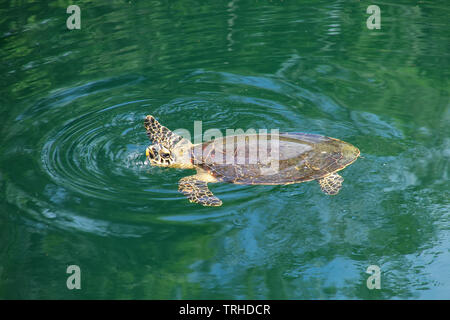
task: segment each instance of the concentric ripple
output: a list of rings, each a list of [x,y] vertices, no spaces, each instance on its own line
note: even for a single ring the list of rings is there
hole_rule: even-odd
[[[288,192],[288,198],[306,192],[312,187],[304,186],[281,189],[276,187],[240,186],[229,184],[213,184],[210,188],[224,203],[223,207],[211,209],[191,204],[177,191],[179,178],[195,172],[151,167],[145,163],[145,149],[149,142],[143,127],[143,120],[147,114],[152,114],[170,129],[187,129],[193,134],[194,121],[202,121],[202,132],[211,129],[219,129],[225,135],[227,129],[278,129],[282,131],[301,131],[328,135],[344,139],[356,133],[353,119],[374,120],[380,125],[381,119],[353,111],[350,118],[344,108],[312,87],[300,86],[282,76],[291,67],[287,64],[275,75],[247,75],[198,69],[179,77],[180,90],[176,93],[150,95],[151,99],[133,92],[138,92],[147,85],[144,77],[125,77],[101,80],[77,87],[62,89],[36,104],[19,116],[21,121],[30,123],[41,131],[35,144],[39,149],[39,167],[49,180],[38,200],[41,218],[55,220],[58,216],[77,217],[77,226],[84,219],[91,219],[104,226],[103,219],[119,219],[119,226],[127,225],[124,221],[135,223],[149,217],[180,223],[214,218],[235,213],[228,206],[233,206],[237,210],[274,192]],[[71,208],[79,207],[82,212],[53,211],[51,207],[61,208],[67,202]],[[176,207],[183,213],[187,207],[196,212],[178,214]],[[173,210],[169,213],[165,208],[168,202]],[[395,127],[390,129],[395,136]],[[382,126],[379,132],[386,132]]]
[[[55,126],[44,136],[41,153],[41,166],[55,184],[76,195],[109,202],[126,204],[135,212],[164,212],[163,208],[165,201],[177,201],[177,206],[190,205],[183,196],[176,191],[179,177],[193,173],[168,169],[154,168],[145,163],[145,148],[149,143],[142,124],[146,114],[153,114],[165,125],[173,130],[183,128],[193,132],[193,121],[202,121],[202,132],[214,128],[226,133],[226,129],[278,129],[282,131],[301,131],[326,134],[340,138],[346,138],[340,132],[349,135],[356,128],[342,120],[342,108],[330,98],[306,88],[300,87],[277,76],[252,76],[201,70],[197,70],[181,78],[182,91],[178,96],[158,105],[143,99],[104,106],[93,111],[88,111]],[[260,195],[252,192],[254,186],[238,186],[226,184],[211,185],[212,190],[227,203],[236,202],[245,202]],[[316,109],[306,117],[303,113],[304,109]],[[267,187],[264,191],[269,192],[275,187]],[[223,209],[216,208],[214,216]],[[208,218],[207,213],[201,218]]]
[[[142,143],[142,114],[131,113],[123,114],[113,114],[109,108],[109,114],[103,110],[90,113],[70,121],[50,134],[42,152],[42,162],[45,169],[55,182],[85,195],[108,200],[114,200],[123,199],[124,194],[129,193],[129,186],[134,184],[142,176],[141,172],[145,169],[144,163],[145,159],[144,154],[145,147]],[[139,190],[135,190],[135,196],[139,194]],[[118,181],[123,181],[119,185]]]

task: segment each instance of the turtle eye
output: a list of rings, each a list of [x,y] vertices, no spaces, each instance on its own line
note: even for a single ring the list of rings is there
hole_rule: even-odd
[[[170,154],[168,153],[161,153],[161,157],[165,159],[168,159],[170,156]]]

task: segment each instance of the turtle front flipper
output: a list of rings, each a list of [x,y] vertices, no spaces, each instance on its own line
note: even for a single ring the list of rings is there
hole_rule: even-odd
[[[204,206],[222,206],[222,201],[213,195],[213,193],[208,189],[207,182],[203,180],[200,180],[198,175],[193,175],[180,179],[179,184],[179,191],[183,193],[188,198],[190,202],[193,202],[201,204]]]
[[[340,175],[336,173],[332,173],[318,180],[319,183],[323,192],[329,195],[336,195],[340,190],[342,186],[342,184],[344,180]]]
[[[163,126],[151,115],[147,115],[144,124],[148,136],[152,142],[162,145],[170,149],[178,142],[183,139],[182,137],[168,129],[167,127]]]

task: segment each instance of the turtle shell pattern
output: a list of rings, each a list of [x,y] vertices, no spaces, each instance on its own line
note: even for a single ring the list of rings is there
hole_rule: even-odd
[[[295,183],[319,179],[344,168],[356,160],[359,155],[359,150],[350,144],[340,140],[320,135],[300,133],[280,133],[277,140],[272,134],[252,134],[219,138],[193,147],[193,164],[209,172],[220,181],[242,184],[261,184],[270,185]]]

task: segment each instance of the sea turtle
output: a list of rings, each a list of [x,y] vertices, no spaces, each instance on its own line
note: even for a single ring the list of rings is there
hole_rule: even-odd
[[[149,115],[144,122],[147,134],[153,144],[146,148],[146,157],[150,164],[156,166],[198,170],[196,174],[182,178],[179,182],[179,191],[186,195],[190,201],[207,206],[219,206],[223,203],[208,188],[208,183],[221,182],[227,182],[237,184],[260,185],[282,185],[317,180],[323,192],[330,195],[337,195],[344,179],[337,172],[355,161],[361,153],[358,149],[350,144],[336,139],[319,135],[302,133],[256,134],[250,134],[229,136],[194,145],[188,140],[162,126],[154,117]]]

